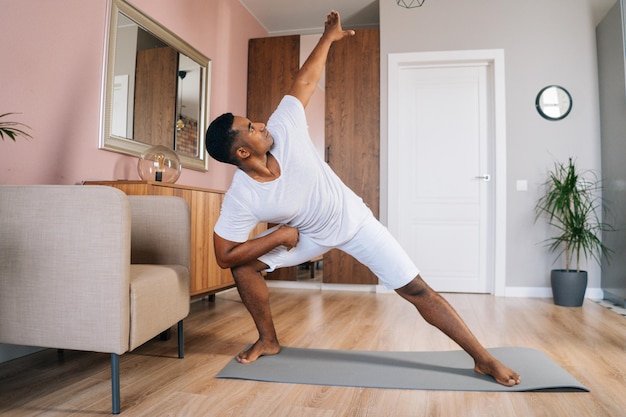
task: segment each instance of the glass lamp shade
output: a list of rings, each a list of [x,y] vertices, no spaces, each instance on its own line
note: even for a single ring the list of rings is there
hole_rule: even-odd
[[[150,148],[143,152],[138,161],[138,173],[143,180],[150,181],[155,181],[171,183],[175,183],[179,177],[182,170],[182,166],[179,157],[173,150],[161,145],[157,145]]]

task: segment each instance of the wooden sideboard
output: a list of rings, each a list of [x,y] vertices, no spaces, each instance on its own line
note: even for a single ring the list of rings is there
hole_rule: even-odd
[[[116,187],[129,195],[160,195],[181,197],[189,204],[191,215],[191,277],[190,290],[192,296],[214,293],[235,286],[230,270],[220,268],[217,263],[214,250],[213,235],[214,226],[218,218],[224,196],[224,192],[217,191],[181,185],[148,181],[127,181],[89,181],[84,184],[88,185],[103,185]],[[265,229],[265,225],[259,225],[253,234]]]

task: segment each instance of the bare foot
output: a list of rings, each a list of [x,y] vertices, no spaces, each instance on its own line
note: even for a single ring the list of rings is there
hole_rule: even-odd
[[[257,360],[261,356],[278,354],[280,351],[280,346],[277,341],[269,342],[264,342],[259,340],[246,350],[239,353],[236,358],[238,362],[245,364],[253,362]]]
[[[492,376],[499,384],[511,387],[520,383],[521,382],[521,378],[519,374],[505,366],[496,359],[492,359],[492,360],[483,364],[476,364],[474,370],[479,374]]]

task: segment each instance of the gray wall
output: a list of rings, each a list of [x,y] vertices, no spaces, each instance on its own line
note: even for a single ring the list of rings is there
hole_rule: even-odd
[[[526,1],[478,0],[473,2],[427,1],[421,8],[405,9],[397,6],[395,0],[380,3],[381,54],[381,171],[386,173],[387,143],[387,57],[388,53],[475,49],[505,49],[507,152],[506,284],[507,294],[534,295],[549,294],[549,269],[563,266],[554,263],[554,259],[542,243],[549,235],[544,222],[534,223],[534,206],[539,192],[538,188],[555,160],[566,161],[569,156],[575,157],[580,168],[601,170],[598,85],[595,30],[592,13],[587,0],[530,0]],[[534,107],[535,97],[541,87],[557,83],[568,89],[573,98],[573,110],[563,121],[550,122],[539,116]],[[600,289],[600,267],[593,262],[586,266],[589,272],[589,288]],[[383,173],[381,180],[381,217],[386,222],[387,211],[386,178]],[[528,192],[516,191],[515,184],[520,179],[528,180]]]
[[[597,28],[598,61],[599,73],[602,150],[602,171],[605,182],[604,195],[607,212],[606,218],[614,225],[617,231],[604,234],[604,242],[615,251],[609,262],[603,261],[602,286],[606,297],[621,304],[626,303],[626,164],[624,160],[626,156],[626,92],[624,62],[624,47],[620,4],[617,2]]]

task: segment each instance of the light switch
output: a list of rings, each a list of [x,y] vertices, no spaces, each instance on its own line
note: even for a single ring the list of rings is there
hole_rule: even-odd
[[[516,183],[516,190],[519,191],[527,191],[528,187],[527,184],[527,180],[517,180]]]

